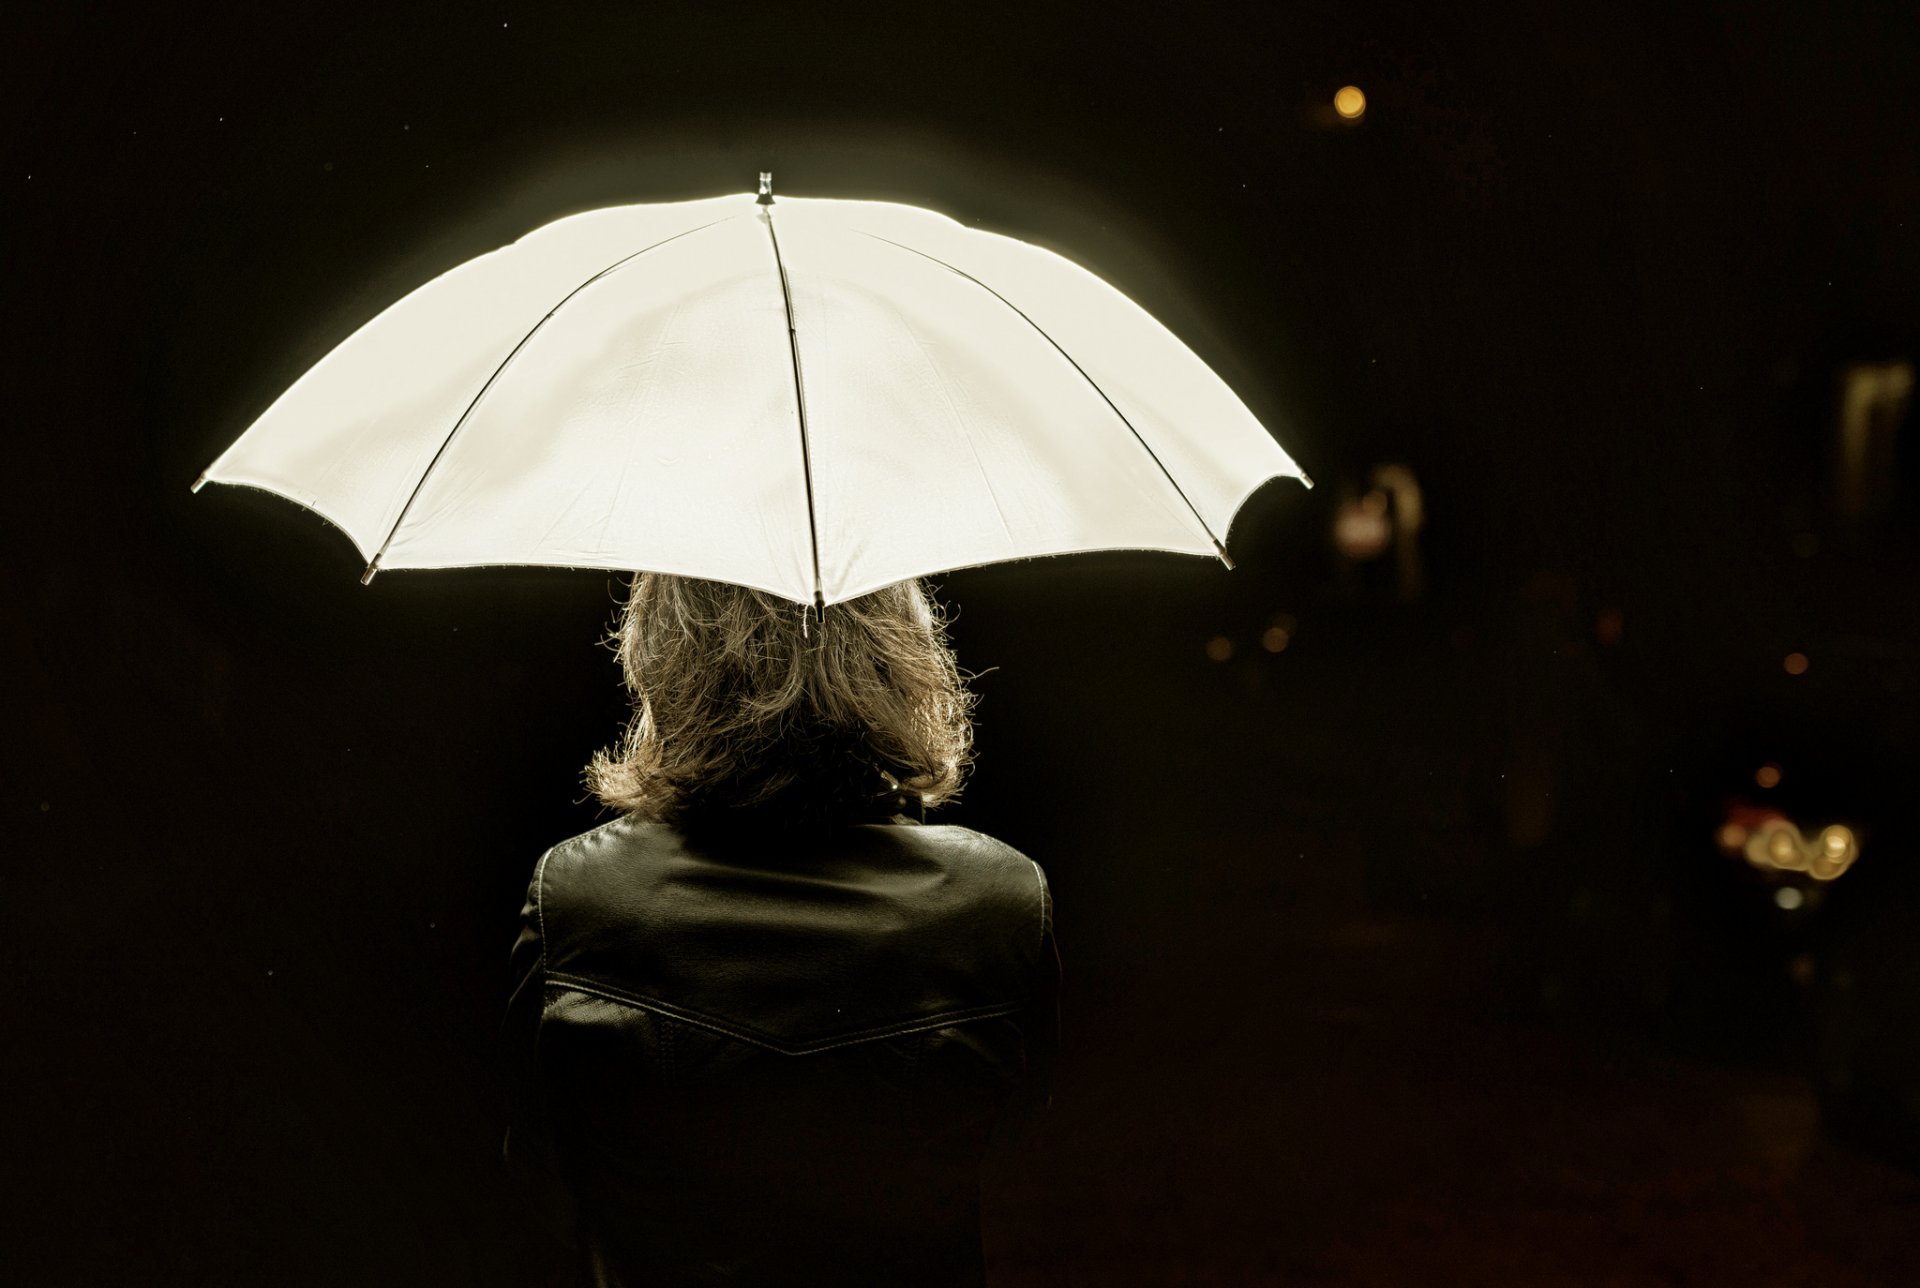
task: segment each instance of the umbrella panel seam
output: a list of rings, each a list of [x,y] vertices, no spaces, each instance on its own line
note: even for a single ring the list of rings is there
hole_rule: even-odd
[[[488,391],[526,345],[564,306],[588,287],[641,256],[672,242],[740,217],[735,214],[674,235],[625,256],[597,272],[571,290],[532,327],[496,367],[450,429],[401,508],[385,538],[369,563],[362,582],[370,581],[377,569],[380,560],[398,533],[412,507],[461,428],[465,425]]]
[[[1055,338],[1015,304],[985,282],[960,268],[924,251],[865,230],[854,230],[865,236],[899,248],[943,267],[980,287],[1015,313],[1045,339],[1075,369],[1129,431],[1134,439],[1149,456],[1186,506],[1223,559],[1228,559],[1224,546],[1181,485],[1138,429],[1092,376]]]

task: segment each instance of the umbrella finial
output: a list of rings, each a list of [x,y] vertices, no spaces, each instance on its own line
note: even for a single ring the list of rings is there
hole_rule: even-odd
[[[774,199],[772,195],[772,172],[759,172],[759,189],[756,204],[764,206],[774,204]]]

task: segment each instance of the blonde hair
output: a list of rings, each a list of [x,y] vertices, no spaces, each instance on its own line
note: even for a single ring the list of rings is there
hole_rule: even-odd
[[[946,618],[918,580],[902,582],[817,612],[757,589],[649,571],[635,575],[617,632],[607,641],[617,650],[635,710],[619,746],[595,754],[586,770],[587,785],[603,804],[646,818],[676,823],[747,818],[826,823],[885,819],[917,802],[923,810],[956,797],[971,762],[973,695],[967,691],[946,638]]]

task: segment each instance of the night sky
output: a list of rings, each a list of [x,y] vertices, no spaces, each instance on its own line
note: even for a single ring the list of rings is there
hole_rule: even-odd
[[[1833,519],[1829,473],[1840,368],[1920,353],[1920,18],[1898,5],[1378,7],[609,4],[402,7],[338,2],[322,7],[39,6],[10,13],[0,96],[0,263],[6,335],[6,867],[8,1239],[33,1283],[529,1283],[541,1253],[501,1190],[494,1036],[520,894],[541,850],[596,823],[579,771],[625,717],[605,632],[620,585],[609,573],[524,568],[385,573],[367,588],[345,536],[276,496],[189,483],[291,382],[378,310],[431,277],[566,213],[751,190],[760,169],[786,194],[905,200],[1063,252],[1125,290],[1211,362],[1316,481],[1257,492],[1228,538],[1239,566],[1132,552],[975,570],[937,578],[981,699],[978,774],[950,818],[1004,836],[1053,875],[1067,975],[1066,1115],[1031,1155],[996,1162],[988,1247],[1005,1283],[1440,1282],[1467,1262],[1367,1262],[1353,1232],[1397,1176],[1418,1177],[1454,1230],[1501,1210],[1471,1133],[1385,1142],[1368,1102],[1311,1103],[1310,1053],[1384,1099],[1486,1073],[1392,1006],[1394,971],[1464,981],[1444,1006],[1528,1031],[1528,934],[1565,903],[1539,855],[1576,852],[1595,864],[1589,900],[1670,899],[1680,960],[1744,938],[1716,911],[1720,877],[1675,878],[1656,843],[1758,758],[1810,766],[1807,801],[1900,838],[1920,687],[1912,414],[1883,513],[1861,526]],[[1335,505],[1386,460],[1410,466],[1425,493],[1425,596],[1397,602],[1380,565],[1342,571],[1326,538]],[[1659,1022],[1569,1008],[1555,1019],[1565,1040],[1801,1076],[1792,1049],[1662,1042]],[[1719,1282],[1746,1236],[1732,1217],[1665,1262],[1648,1250],[1618,1283]],[[1317,942],[1400,946],[1323,993]],[[1335,1013],[1371,1013],[1403,1046],[1342,1046],[1311,1029]],[[1585,1104],[1584,1072],[1551,1073],[1511,1094]],[[1829,1247],[1825,1282],[1892,1282]],[[1624,979],[1643,936],[1595,933]],[[1312,1116],[1351,1124],[1350,1141],[1286,1135]],[[1330,107],[1348,83],[1368,98],[1357,123]],[[1543,815],[1508,775],[1560,789]]]

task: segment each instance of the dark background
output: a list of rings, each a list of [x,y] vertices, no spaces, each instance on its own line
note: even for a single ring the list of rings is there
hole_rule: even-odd
[[[608,573],[518,569],[385,574],[363,589],[351,543],[315,516],[261,492],[187,485],[285,387],[366,319],[430,276],[577,209],[743,191],[766,168],[784,193],[902,199],[1060,250],[1107,277],[1190,340],[1317,480],[1256,493],[1229,537],[1240,567],[1118,553],[940,577],[981,702],[978,775],[950,819],[1000,834],[1048,867],[1061,919],[1067,1046],[1053,1121],[988,1169],[988,1253],[1004,1284],[1533,1283],[1900,1283],[1920,1275],[1920,1184],[1910,1168],[1920,1073],[1897,1037],[1920,1003],[1908,948],[1916,684],[1915,452],[1909,425],[1866,508],[1835,503],[1836,407],[1848,363],[1912,359],[1920,345],[1920,24],[1903,5],[1461,6],[1185,6],[335,5],[206,9],[45,6],[10,13],[0,99],[5,351],[5,1006],[7,1253],[18,1283],[510,1284],[540,1255],[501,1187],[495,1032],[520,896],[539,852],[596,822],[579,769],[625,715],[605,631],[620,587]],[[1767,880],[1712,847],[1721,809],[1767,761],[1794,816],[1864,829],[1861,862],[1787,916]],[[1425,494],[1424,593],[1400,596],[1387,561],[1342,563],[1327,537],[1336,505],[1382,460],[1410,466]],[[1369,96],[1358,124],[1328,106],[1348,82]]]

